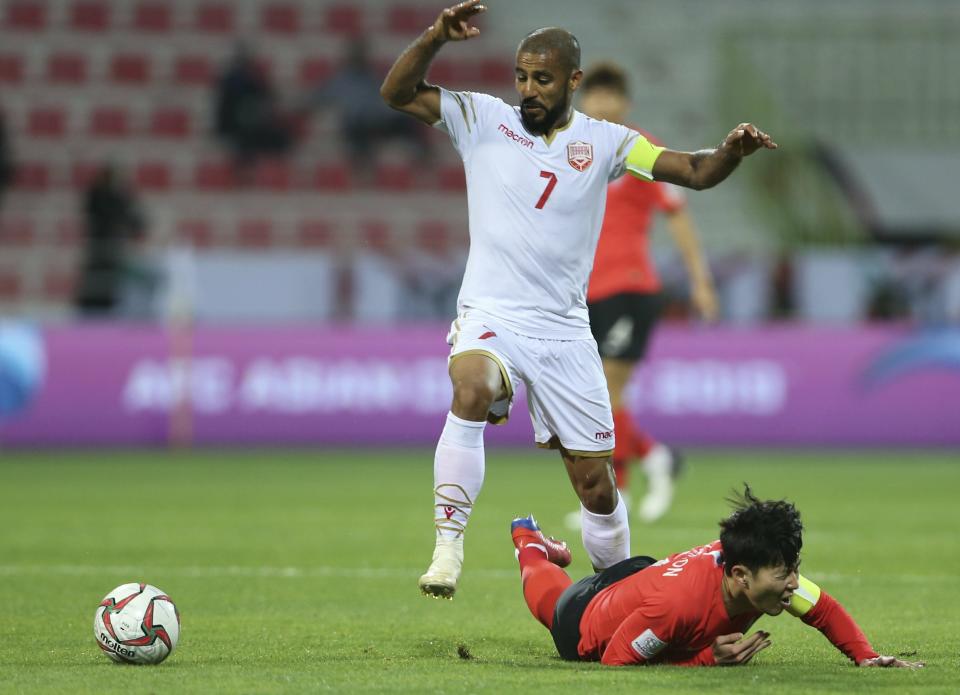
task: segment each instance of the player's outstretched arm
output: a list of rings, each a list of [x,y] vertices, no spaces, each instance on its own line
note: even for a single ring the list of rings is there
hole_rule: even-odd
[[[760,149],[777,149],[777,145],[768,135],[749,123],[741,123],[729,133],[716,149],[703,150],[691,153],[665,150],[657,157],[652,170],[653,177],[657,180],[665,181],[697,190],[702,190],[716,185],[728,177],[739,164],[742,159]]]
[[[431,125],[441,119],[440,94],[439,89],[425,83],[425,75],[431,62],[443,44],[449,41],[460,41],[469,39],[479,34],[479,29],[469,25],[469,19],[487,9],[479,0],[468,0],[442,11],[432,26],[428,29],[398,57],[386,76],[380,90],[381,96],[388,105],[395,109],[409,114]]]

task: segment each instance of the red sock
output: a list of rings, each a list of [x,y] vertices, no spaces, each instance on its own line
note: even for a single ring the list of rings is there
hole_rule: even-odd
[[[616,446],[614,457],[624,461],[634,457],[641,458],[645,457],[656,443],[654,439],[635,425],[631,416],[624,406],[613,412],[616,437]],[[618,486],[623,487],[620,483],[618,478]]]
[[[525,547],[520,550],[518,558],[520,565],[524,598],[532,615],[548,629],[552,627],[554,609],[557,601],[562,593],[572,582],[566,572],[550,562],[542,551],[533,547]]]

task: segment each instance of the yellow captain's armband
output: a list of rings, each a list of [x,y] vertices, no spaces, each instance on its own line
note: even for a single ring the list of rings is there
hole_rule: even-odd
[[[799,587],[793,594],[787,611],[796,617],[802,617],[814,607],[820,598],[821,592],[820,588],[810,580],[801,575],[798,578]]]
[[[638,178],[649,181],[653,180],[652,170],[655,162],[660,154],[665,148],[653,144],[642,135],[638,135],[626,157],[626,170],[632,175]]]

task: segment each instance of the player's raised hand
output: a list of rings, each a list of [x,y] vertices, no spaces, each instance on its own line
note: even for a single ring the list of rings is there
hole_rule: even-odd
[[[759,631],[745,638],[742,633],[733,633],[726,635],[721,635],[716,638],[712,646],[713,655],[717,665],[741,665],[749,662],[755,654],[771,645],[770,633]]]
[[[463,41],[478,35],[481,31],[476,27],[469,25],[469,19],[485,11],[486,7],[478,0],[467,0],[442,11],[433,25],[433,33],[440,41]]]
[[[749,155],[761,148],[772,149],[777,149],[778,145],[774,142],[770,136],[749,123],[741,123],[728,134],[721,145],[721,148],[725,149],[740,157],[744,157]]]
[[[863,667],[875,667],[898,668],[919,669],[925,666],[925,662],[914,662],[901,660],[892,656],[885,656],[881,655],[876,657],[864,660],[859,662],[858,666]]]

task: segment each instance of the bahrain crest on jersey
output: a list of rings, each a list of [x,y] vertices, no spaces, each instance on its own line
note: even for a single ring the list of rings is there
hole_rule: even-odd
[[[593,158],[593,149],[592,144],[579,141],[567,144],[568,163],[579,172],[583,172],[592,164]]]

